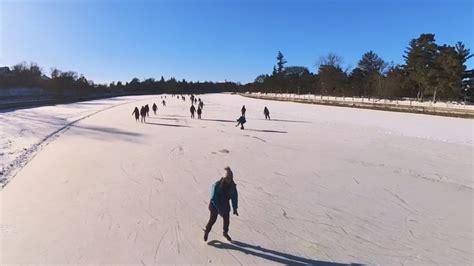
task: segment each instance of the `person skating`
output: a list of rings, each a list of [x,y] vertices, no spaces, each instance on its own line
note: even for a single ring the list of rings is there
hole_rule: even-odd
[[[244,129],[244,124],[246,123],[246,119],[245,116],[242,116],[238,118],[237,121],[238,122],[236,126],[236,127],[240,125],[242,130]]]
[[[202,110],[201,107],[198,106],[197,112],[198,118],[199,119],[201,119]]]
[[[194,118],[195,117],[194,114],[196,110],[196,109],[193,104],[190,108],[191,116],[191,118]]]
[[[155,102],[152,107],[152,109],[154,113],[155,116],[157,111],[157,106]]]
[[[149,116],[149,111],[150,109],[148,104],[146,105],[145,106],[146,116]]]
[[[200,100],[198,106],[202,109],[203,109],[204,103],[201,101]]]
[[[137,107],[135,107],[134,112],[133,110],[132,115],[134,115],[137,123],[139,120],[140,113]]]
[[[146,115],[146,109],[143,105],[140,110],[141,120],[142,123],[147,122],[145,121]]]
[[[164,99],[162,102],[163,107],[164,106],[166,106],[166,101]]]
[[[242,116],[244,116],[245,118],[246,109],[244,104],[241,110]]]
[[[265,119],[271,120],[270,119],[270,113],[267,107],[265,105],[264,111]]]
[[[230,219],[230,210],[231,210],[229,202],[230,200],[232,202],[233,214],[238,216],[238,194],[236,185],[233,179],[233,174],[231,168],[226,166],[225,171],[225,175],[220,180],[213,184],[212,188],[211,199],[209,205],[210,217],[208,222],[204,230],[204,241],[207,241],[208,235],[217,219],[218,215],[222,217],[224,221],[223,228],[223,235],[228,241],[232,241],[232,240],[228,233],[229,229]]]

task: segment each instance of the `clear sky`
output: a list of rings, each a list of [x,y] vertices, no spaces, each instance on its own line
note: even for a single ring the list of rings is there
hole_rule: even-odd
[[[0,0],[0,65],[11,66],[21,61],[36,62],[49,74],[52,67],[76,71],[99,83],[121,80],[128,81],[135,77],[142,79],[152,77],[158,79],[162,76],[195,81],[211,80],[216,81],[230,80],[244,83],[252,81],[258,74],[271,73],[277,52],[282,51],[290,65],[307,66],[313,72],[317,71],[314,65],[320,56],[332,51],[342,56],[346,67],[354,67],[364,52],[372,49],[385,60],[403,64],[403,53],[410,39],[418,37],[422,33],[435,33],[438,44],[453,44],[462,40],[474,53],[473,22],[473,0],[364,0],[360,1],[340,0],[307,1],[297,0],[276,1],[264,0],[176,0],[137,1],[73,0],[42,1],[38,0]],[[467,64],[471,69],[474,65],[472,58]]]

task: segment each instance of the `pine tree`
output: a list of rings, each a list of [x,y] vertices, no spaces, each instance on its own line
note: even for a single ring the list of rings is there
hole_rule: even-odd
[[[375,74],[373,73],[383,74],[383,72],[387,64],[378,55],[372,51],[369,51],[363,55],[361,59],[358,63],[358,67],[364,72],[368,74]]]
[[[358,68],[362,71],[363,79],[366,89],[365,91],[370,95],[374,96],[376,93],[380,96],[385,96],[382,90],[382,83],[383,73],[387,65],[377,54],[372,51],[369,51],[363,55],[361,59],[358,63]]]
[[[280,75],[281,74],[282,74],[284,70],[284,66],[287,62],[284,58],[284,57],[280,50],[276,58],[277,60],[277,66],[276,73]]]
[[[433,70],[434,74],[433,83],[434,88],[432,101],[436,102],[438,94],[439,95],[446,99],[455,99],[458,95],[462,86],[462,77],[464,68],[463,67],[462,58],[456,51],[455,47],[444,45],[439,47],[435,59],[435,63],[433,66]]]
[[[417,99],[423,101],[426,92],[432,89],[432,81],[433,81],[435,58],[438,48],[437,44],[435,42],[435,34],[422,34],[416,39],[412,39],[409,44],[409,46],[405,52],[406,69],[409,74],[409,77],[418,85]]]

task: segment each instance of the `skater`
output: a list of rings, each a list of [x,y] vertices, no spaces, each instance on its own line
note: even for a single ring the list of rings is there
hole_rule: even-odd
[[[166,106],[166,101],[164,99],[162,102],[163,107],[164,106]]]
[[[149,116],[149,111],[150,109],[148,103],[146,106],[145,104],[146,116]]]
[[[233,201],[232,202],[233,214],[238,216],[237,207],[238,209],[238,194],[235,182],[233,180],[233,174],[230,167],[225,167],[225,176],[223,177],[212,186],[212,190],[211,199],[209,204],[210,218],[204,230],[204,241],[207,241],[208,235],[217,219],[218,214],[222,217],[224,221],[223,230],[223,235],[228,241],[232,241],[231,237],[228,235],[229,225],[230,207],[229,200]]]
[[[141,120],[142,124],[143,123],[147,122],[145,121],[146,115],[146,109],[143,105],[140,110]]]
[[[246,109],[244,104],[241,110],[242,116],[245,117]]]
[[[140,113],[137,107],[135,107],[134,112],[133,110],[132,115],[134,115],[137,123],[139,120]]]
[[[194,119],[194,114],[196,110],[196,109],[193,104],[190,108],[191,115],[192,116],[190,117]]]
[[[238,118],[237,121],[238,122],[236,126],[236,127],[240,125],[242,127],[239,129],[243,130],[244,128],[244,126],[243,126],[246,122],[245,116],[242,116]]]
[[[157,105],[154,103],[152,107],[152,109],[154,113],[154,115],[156,115],[157,109]]]
[[[197,111],[198,117],[198,119],[201,119],[202,110],[201,107],[198,107]]]
[[[264,110],[265,119],[271,120],[270,119],[270,114],[268,109],[265,105]]]
[[[198,106],[202,109],[203,109],[204,103],[201,101],[200,100]]]

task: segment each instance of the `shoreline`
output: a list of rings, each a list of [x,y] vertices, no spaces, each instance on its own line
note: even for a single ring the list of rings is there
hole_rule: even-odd
[[[420,114],[441,116],[461,118],[474,119],[474,108],[458,108],[434,106],[411,105],[399,104],[397,100],[396,103],[380,103],[373,101],[360,102],[345,100],[353,97],[345,97],[347,98],[330,96],[324,99],[319,96],[315,96],[306,98],[307,95],[299,95],[301,98],[291,94],[278,96],[267,95],[247,93],[240,93],[239,95],[246,97],[265,100],[270,100],[301,103],[323,105],[339,107],[344,107],[364,109],[369,109],[383,111],[399,112]],[[342,98],[342,101],[336,98]]]

